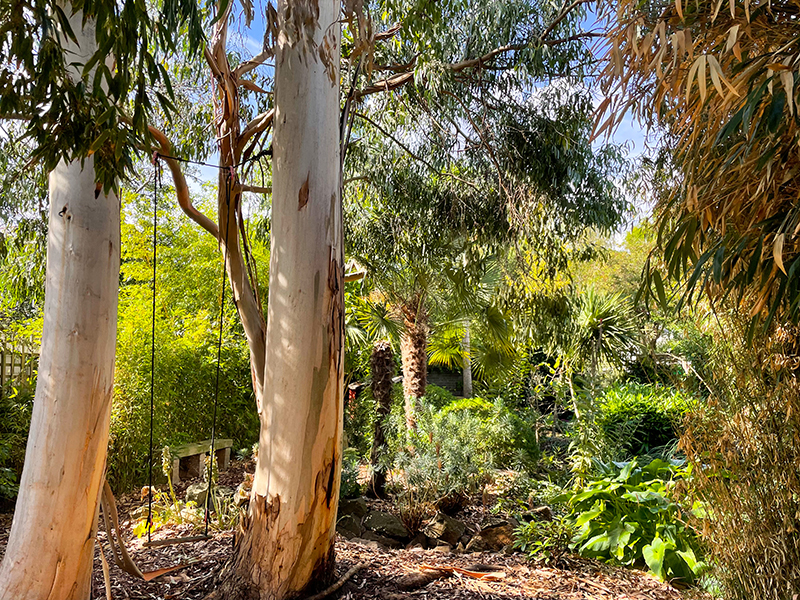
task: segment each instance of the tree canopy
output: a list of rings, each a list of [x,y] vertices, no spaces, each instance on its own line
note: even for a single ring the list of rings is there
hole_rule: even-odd
[[[800,255],[796,241],[800,220],[797,203],[798,137],[797,83],[798,51],[797,5],[791,2],[697,2],[685,4],[677,2],[647,3],[622,2],[616,9],[605,70],[608,99],[604,101],[605,117],[598,133],[620,121],[627,109],[664,131],[666,145],[673,148],[663,181],[659,233],[666,275],[687,277],[686,295],[705,289],[717,297],[730,295],[745,306],[745,312],[768,323],[776,314],[796,321],[800,316]],[[652,270],[647,282],[663,303],[666,289],[660,272]]]

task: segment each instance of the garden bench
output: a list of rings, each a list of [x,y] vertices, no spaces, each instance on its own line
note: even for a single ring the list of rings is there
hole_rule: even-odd
[[[211,440],[203,441],[170,447],[170,454],[172,458],[172,484],[180,483],[182,477],[187,478],[198,477],[202,475],[205,463],[205,458],[211,449]],[[216,459],[216,466],[219,472],[227,469],[230,461],[231,449],[233,445],[233,439],[217,439],[214,443],[214,452]]]

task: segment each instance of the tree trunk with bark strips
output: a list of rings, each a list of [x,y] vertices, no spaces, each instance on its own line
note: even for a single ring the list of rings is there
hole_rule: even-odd
[[[386,466],[381,464],[381,459],[384,455],[387,447],[386,438],[386,430],[388,418],[391,411],[392,397],[392,380],[395,368],[393,352],[389,341],[379,341],[373,347],[370,359],[370,366],[372,378],[371,390],[376,404],[376,419],[374,427],[374,435],[370,458],[373,471],[370,490],[377,498],[385,497]]]
[[[425,395],[427,380],[427,337],[428,333],[427,316],[422,297],[418,296],[405,304],[402,308],[404,323],[400,338],[405,413],[407,426],[410,430],[416,428],[415,408],[417,400]]]
[[[280,27],[275,70],[275,127],[273,141],[273,186],[272,239],[263,400],[260,407],[261,429],[258,458],[249,511],[237,532],[233,558],[214,597],[227,599],[281,599],[301,596],[327,584],[335,572],[333,547],[340,478],[343,386],[343,260],[339,148],[339,2],[334,0],[282,2],[278,6]]]
[[[17,600],[34,599],[82,600],[89,597],[100,489],[103,479],[108,439],[113,382],[120,255],[119,204],[115,196],[96,195],[92,157],[83,163],[60,164],[50,175],[50,204],[46,292],[41,353],[32,420],[12,530],[0,574],[0,598]]]

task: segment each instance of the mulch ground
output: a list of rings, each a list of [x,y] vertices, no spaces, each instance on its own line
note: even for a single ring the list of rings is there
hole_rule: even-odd
[[[460,555],[427,550],[389,550],[336,537],[337,577],[341,576],[356,565],[364,565],[344,585],[328,597],[343,600],[452,600],[504,600],[519,599],[542,600],[680,600],[708,598],[696,590],[681,591],[640,571],[617,568],[577,557],[564,558],[557,568],[530,561],[520,554],[477,553]],[[137,494],[119,499],[120,517],[126,520],[122,526],[130,555],[144,573],[179,564],[188,566],[148,582],[134,578],[114,565],[102,529],[98,534],[99,545],[96,549],[92,597],[99,600],[107,597],[99,553],[102,546],[110,563],[111,597],[116,600],[200,600],[216,586],[215,575],[232,553],[233,532],[214,532],[212,539],[193,543],[144,549],[140,540],[131,535],[131,524],[126,518],[129,511],[141,505]],[[457,573],[438,579],[419,589],[403,592],[398,584],[400,579],[427,567],[455,567],[470,571],[490,571],[492,580],[481,580]],[[4,554],[11,522],[11,514],[0,514],[0,558]],[[235,484],[252,465],[234,463],[233,469],[225,474],[225,484]],[[193,533],[188,526],[154,532],[153,539],[189,535]]]

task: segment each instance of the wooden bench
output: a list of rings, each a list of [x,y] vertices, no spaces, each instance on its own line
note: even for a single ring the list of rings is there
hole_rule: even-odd
[[[211,448],[211,440],[204,441],[170,447],[170,452],[172,459],[172,484],[178,484],[182,478],[190,478],[202,476],[205,465],[205,459]],[[233,440],[229,439],[216,439],[214,445],[214,451],[218,472],[226,470],[229,465]]]

